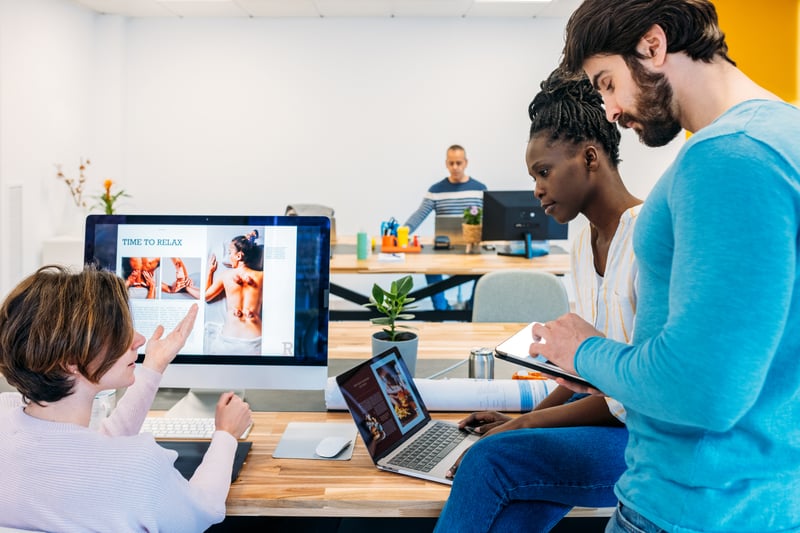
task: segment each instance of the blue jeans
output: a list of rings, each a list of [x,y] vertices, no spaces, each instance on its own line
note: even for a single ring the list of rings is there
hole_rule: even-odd
[[[666,532],[635,511],[621,504],[619,504],[617,509],[605,529],[605,533],[666,533]]]
[[[434,310],[449,310],[449,303],[448,303],[444,292],[440,292],[434,294],[430,296]],[[444,279],[442,275],[437,274],[425,275],[428,284],[430,284],[441,281]]]
[[[437,522],[435,532],[482,533],[494,531],[548,532],[573,506],[610,507],[618,504],[612,488],[625,468],[623,455],[628,436],[626,428],[593,426],[581,427],[522,429],[505,432],[482,439],[470,448],[459,466],[450,495]]]

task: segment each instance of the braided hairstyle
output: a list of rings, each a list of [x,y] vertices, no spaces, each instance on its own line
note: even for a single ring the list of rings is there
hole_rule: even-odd
[[[529,105],[528,112],[531,120],[530,139],[542,132],[546,132],[552,141],[564,140],[577,144],[588,140],[597,142],[601,144],[614,168],[619,164],[619,145],[621,136],[616,124],[607,120],[602,105],[602,98],[594,89],[585,74],[578,77],[566,75],[562,70],[556,68],[541,85],[541,90]]]

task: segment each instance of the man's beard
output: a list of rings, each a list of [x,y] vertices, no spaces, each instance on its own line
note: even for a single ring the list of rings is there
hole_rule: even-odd
[[[670,84],[663,74],[648,72],[639,62],[636,58],[631,58],[627,63],[640,92],[636,99],[636,108],[637,116],[622,112],[617,122],[624,126],[633,122],[639,124],[640,128],[637,133],[644,144],[651,147],[657,147],[666,145],[678,135],[682,128],[672,109],[673,92]]]

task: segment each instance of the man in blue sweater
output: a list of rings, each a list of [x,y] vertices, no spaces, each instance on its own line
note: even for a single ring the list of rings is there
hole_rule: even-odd
[[[645,145],[662,146],[684,129],[694,132],[643,204],[634,235],[634,249],[639,262],[639,303],[632,346],[607,339],[573,314],[532,329],[540,340],[530,348],[570,371],[575,371],[626,407],[629,441],[626,453],[627,469],[615,487],[620,504],[606,531],[743,532],[800,532],[800,111],[751,81],[730,59],[712,2],[703,0],[585,0],[568,21],[563,66],[573,72],[584,70],[603,97],[608,119],[635,130]]]
[[[449,176],[433,184],[428,190],[420,206],[408,219],[405,224],[409,228],[409,232],[413,234],[432,211],[437,215],[463,215],[465,209],[474,206],[482,208],[483,204],[483,191],[487,189],[484,184],[466,174],[468,162],[464,148],[459,145],[452,145],[447,149],[446,158],[446,166],[449,172]],[[431,297],[434,309],[439,310],[445,310],[450,307],[443,293],[437,293]],[[432,283],[443,280],[441,275],[426,275],[427,282]]]

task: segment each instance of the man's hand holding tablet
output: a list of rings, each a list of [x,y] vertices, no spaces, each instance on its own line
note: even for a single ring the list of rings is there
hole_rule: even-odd
[[[595,394],[603,394],[575,372],[573,360],[578,347],[587,337],[604,336],[590,324],[574,314],[566,314],[553,321],[545,323],[533,322],[496,347],[495,354],[499,358],[537,370],[553,378],[560,384],[574,391]]]
[[[574,358],[578,348],[585,339],[596,336],[605,337],[589,323],[576,314],[568,313],[555,320],[545,323],[535,322],[531,324],[531,331],[534,342],[530,345],[529,354],[534,355],[540,355],[555,365],[571,374],[577,375],[574,364]],[[558,383],[575,391],[596,394],[603,394],[595,388],[561,377],[555,377]]]

